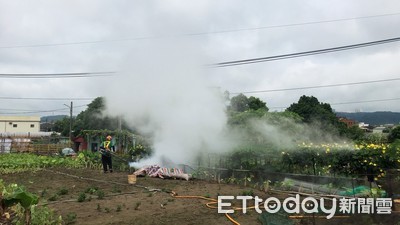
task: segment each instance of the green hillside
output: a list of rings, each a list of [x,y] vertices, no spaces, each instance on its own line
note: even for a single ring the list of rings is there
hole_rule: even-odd
[[[48,122],[52,123],[62,119],[69,116],[65,115],[55,115],[53,116],[47,116],[41,117],[41,121],[42,123],[44,122]]]
[[[394,124],[399,124],[400,122],[400,113],[398,112],[387,112],[381,111],[383,112],[357,112],[353,113],[341,112],[336,112],[336,115],[341,117],[345,117],[349,119],[355,120],[358,122],[363,122],[372,125]]]

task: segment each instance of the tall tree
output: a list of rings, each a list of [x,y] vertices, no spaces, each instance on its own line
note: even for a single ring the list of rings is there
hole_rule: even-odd
[[[348,128],[345,123],[340,122],[331,108],[330,104],[326,103],[319,102],[317,98],[313,96],[308,96],[302,95],[299,100],[298,103],[294,103],[288,108],[285,110],[287,111],[296,113],[302,117],[305,123],[314,124],[320,124],[320,129],[326,131],[337,134],[341,136],[345,136],[351,139],[360,139],[363,135],[362,130],[357,127],[352,127]]]
[[[400,126],[397,126],[391,130],[388,136],[388,140],[389,142],[393,142],[397,139],[400,139]]]
[[[63,136],[68,136],[69,134],[70,118],[68,117],[64,117],[63,119],[59,120],[57,120],[54,124],[53,130],[56,132],[62,133],[60,134]]]
[[[98,97],[89,104],[87,109],[78,114],[75,121],[74,126],[74,134],[77,135],[83,130],[118,130],[118,117],[113,117],[107,116],[103,113],[106,107],[105,104],[105,99],[102,97]],[[126,123],[122,120],[122,129],[127,129]]]
[[[246,96],[243,94],[239,94],[239,95],[232,97],[230,102],[231,110],[235,111],[236,112],[243,112],[248,110],[249,109],[248,100],[247,96]]]
[[[317,121],[326,123],[331,124],[336,124],[337,120],[336,116],[331,107],[329,103],[320,103],[316,97],[312,96],[308,96],[302,95],[299,100],[298,103],[294,103],[288,108],[285,110],[296,113],[302,117],[304,122],[309,123],[315,122]]]
[[[264,102],[260,99],[253,96],[248,97],[241,93],[241,94],[231,98],[230,103],[231,110],[237,112],[244,112],[250,110],[259,110],[268,111],[268,107],[267,107],[265,102]]]
[[[248,99],[248,105],[249,109],[253,110],[257,110],[261,109],[267,111],[269,110],[267,106],[266,107],[266,103],[261,100],[260,99],[253,96],[250,96]]]

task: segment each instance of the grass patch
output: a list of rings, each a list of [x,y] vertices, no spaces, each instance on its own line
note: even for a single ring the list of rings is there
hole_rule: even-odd
[[[75,212],[71,212],[67,214],[64,220],[64,223],[67,225],[68,225],[76,223],[76,218],[77,216]]]
[[[58,196],[59,195],[55,194],[53,195],[47,199],[49,200],[47,201],[57,201],[58,197]]]
[[[86,199],[86,194],[82,192],[82,193],[79,194],[77,201],[80,202],[84,202]]]
[[[134,208],[134,210],[139,210],[139,208],[141,204],[141,202],[136,202]]]
[[[104,199],[105,195],[104,191],[100,190],[99,189],[96,193],[98,199]]]
[[[67,191],[69,190],[65,188],[61,188],[57,193],[59,195],[67,195],[69,191]]]

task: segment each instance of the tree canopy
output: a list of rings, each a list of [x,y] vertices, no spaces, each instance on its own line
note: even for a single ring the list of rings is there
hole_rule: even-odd
[[[296,113],[302,117],[304,122],[307,123],[316,122],[314,121],[326,122],[329,124],[335,124],[337,120],[336,116],[331,107],[330,104],[326,103],[319,102],[317,98],[313,96],[306,96],[304,95],[300,97],[299,102],[291,104],[289,108],[285,110]]]
[[[266,107],[266,103],[261,100],[260,99],[253,96],[248,97],[241,93],[241,94],[231,98],[230,103],[231,110],[237,112],[244,112],[250,110],[262,110],[266,112],[269,110],[267,106]]]
[[[69,131],[70,119],[69,117],[64,117],[63,119],[59,120],[57,120],[54,124],[53,130],[57,132],[61,133],[62,136],[67,136],[69,135]]]
[[[117,129],[118,124],[118,120],[112,119],[106,116],[103,116],[103,112],[105,109],[105,103],[104,98],[100,97],[99,97],[95,99],[89,104],[87,109],[78,114],[76,118],[74,129],[75,131],[88,130],[94,130],[107,129],[112,130]]]
[[[388,136],[388,140],[389,142],[393,142],[397,139],[400,139],[400,126],[397,126],[391,130]]]
[[[347,127],[345,123],[339,121],[336,115],[331,108],[330,104],[326,103],[319,102],[317,98],[313,96],[308,96],[302,95],[298,102],[290,105],[291,106],[285,110],[287,111],[296,113],[303,118],[303,122],[310,124],[319,124],[319,127],[321,130],[347,137],[351,139],[360,139],[363,135],[363,131],[355,126],[351,127]]]
[[[118,130],[119,120],[117,117],[111,117],[103,114],[106,107],[105,104],[105,99],[102,97],[97,97],[89,104],[87,109],[79,113],[74,119],[73,126],[73,130],[74,136],[78,136],[82,131],[87,130]],[[54,129],[55,131],[59,132],[63,135],[67,136],[69,132],[69,120],[71,119],[67,117],[62,120],[56,122]],[[129,129],[125,122],[122,120],[121,129]]]

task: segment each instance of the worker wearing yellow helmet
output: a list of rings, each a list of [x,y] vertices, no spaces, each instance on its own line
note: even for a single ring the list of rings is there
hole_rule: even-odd
[[[112,166],[112,156],[111,152],[114,147],[113,143],[112,142],[112,136],[108,135],[106,138],[106,140],[101,143],[100,148],[102,156],[101,156],[103,168],[104,173],[107,173],[109,169],[110,173],[114,172],[113,171]]]

